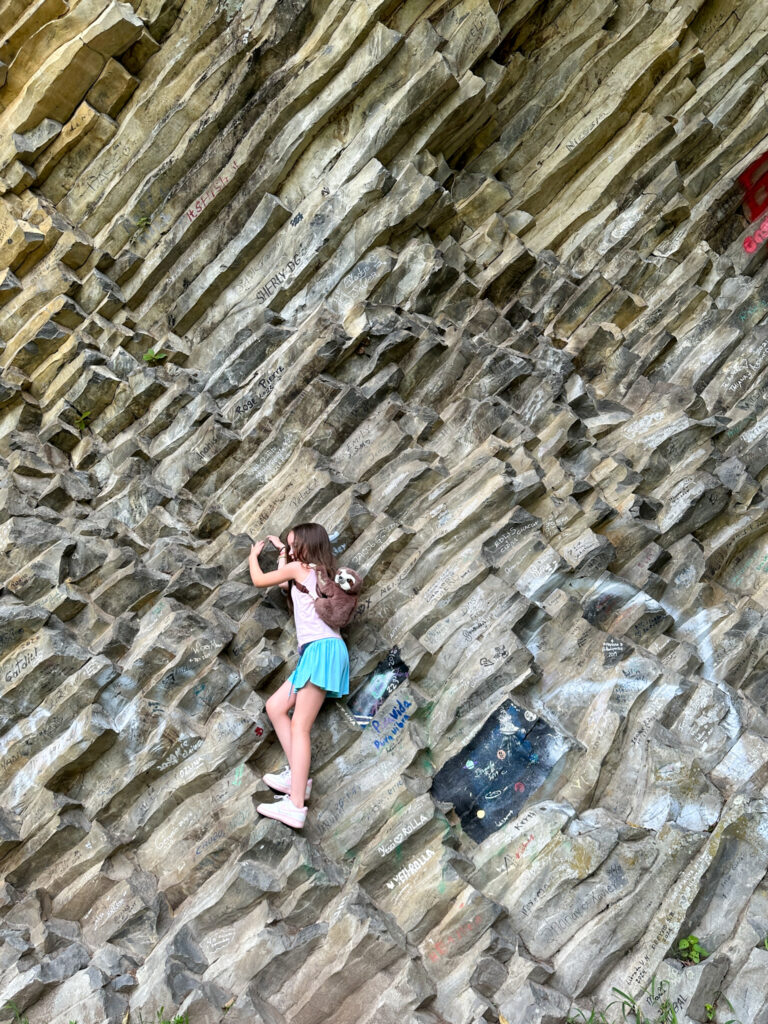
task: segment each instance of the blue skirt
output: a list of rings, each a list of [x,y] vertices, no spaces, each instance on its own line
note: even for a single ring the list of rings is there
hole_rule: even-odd
[[[349,693],[349,659],[347,647],[342,638],[328,637],[308,642],[302,646],[298,664],[289,677],[291,684],[291,694],[302,688],[308,681],[327,691],[327,696],[342,697]]]

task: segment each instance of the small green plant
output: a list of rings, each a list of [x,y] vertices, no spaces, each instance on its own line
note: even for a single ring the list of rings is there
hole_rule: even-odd
[[[87,423],[88,418],[92,415],[92,411],[87,411],[79,416],[79,418],[75,424],[79,430],[83,430],[88,424]]]
[[[164,1007],[161,1007],[157,1012],[157,1020],[154,1022],[144,1022],[141,1011],[139,1011],[139,1024],[189,1024],[188,1014],[186,1012],[182,1015],[178,1014],[171,1019],[165,1016]],[[29,1018],[21,1015],[15,1003],[9,1001],[5,1006],[9,1006],[14,1014],[15,1024],[29,1024]],[[235,1003],[235,996],[222,1008],[226,1011]],[[69,1024],[78,1024],[78,1021],[69,1020]],[[125,1020],[127,1021],[128,1015],[126,1014]]]
[[[9,1000],[5,1005],[11,1008],[16,1024],[29,1024],[29,1020],[26,1015],[22,1016],[17,1005],[13,1001]]]
[[[567,1024],[610,1024],[603,1011],[598,1011],[593,1008],[588,1017],[582,1010],[576,1009],[577,1016],[569,1016]]]
[[[671,998],[669,981],[657,982],[654,975],[649,984],[641,993],[646,995],[650,1003],[656,1007],[655,1016],[651,1017],[646,1016],[637,1000],[627,993],[617,988],[611,990],[621,998],[608,1004],[604,1011],[593,1007],[588,1017],[585,1011],[578,1009],[567,1018],[567,1024],[679,1024],[675,1006]],[[722,998],[733,1014],[734,1007],[719,990],[711,1003],[705,1003],[706,1021],[710,1024],[743,1024],[740,1020],[734,1017],[719,1023],[716,1018],[718,1001]],[[620,1006],[622,1016],[616,1017],[613,1013],[609,1018],[608,1013],[616,1005]]]
[[[670,982],[666,981],[661,981],[657,984],[655,976],[652,976],[649,986],[642,990],[648,997],[651,1004],[659,1004],[656,1016],[653,1020],[645,1015],[637,1001],[630,995],[616,988],[612,988],[621,998],[622,1020],[630,1021],[634,1024],[678,1024],[678,1018],[673,1004],[669,997]],[[628,1018],[627,1013],[628,1012],[633,1015]]]
[[[670,983],[666,981],[657,981],[653,975],[648,986],[641,991],[641,997],[644,993],[651,1004],[657,1006],[654,1018],[646,1016],[638,1001],[629,994],[615,987],[611,989],[621,999],[613,1000],[603,1011],[593,1007],[588,1017],[583,1010],[575,1010],[576,1015],[569,1016],[566,1024],[679,1024],[675,1007],[670,997]],[[609,1018],[608,1013],[615,1006],[620,1006],[621,1018],[617,1017],[613,1013]]]
[[[689,935],[688,937],[680,939],[675,954],[683,963],[692,964],[697,964],[709,955],[707,951],[699,944],[698,938],[694,935]]]
[[[161,349],[156,352],[153,348],[150,348],[143,356],[144,361],[154,365],[154,363],[167,358],[167,353],[163,353]]]
[[[151,218],[147,216],[143,216],[137,219],[136,225],[139,229],[143,230],[148,227],[151,221]]]
[[[732,1014],[734,1010],[734,1007],[721,991],[717,991],[712,1004],[708,1003],[705,1004],[705,1009],[707,1016],[707,1021],[717,1023],[715,1017],[717,1010],[717,1004],[720,998],[724,1000]],[[742,1024],[742,1022],[733,1016],[727,1021],[721,1023],[723,1024]]]
[[[189,1024],[188,1015],[186,1012],[182,1015],[177,1015],[171,1020],[164,1015],[164,1007],[161,1006],[159,1010],[157,1010],[157,1020],[154,1024]],[[145,1024],[140,1010],[139,1012],[139,1024]]]

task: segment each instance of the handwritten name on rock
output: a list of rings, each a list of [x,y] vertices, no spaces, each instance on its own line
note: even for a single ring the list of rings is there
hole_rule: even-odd
[[[45,724],[35,731],[34,737],[27,737],[21,742],[24,749],[6,757],[0,763],[0,767],[4,770],[15,764],[20,760],[26,760],[30,757],[29,751],[35,739],[47,739],[55,735],[70,721],[61,715],[53,715],[47,720]]]
[[[527,917],[538,900],[543,896],[545,889],[543,888],[539,888],[530,900],[527,901],[521,908],[521,913],[523,917]]]
[[[84,179],[85,183],[92,192],[97,191],[96,185],[100,185],[105,186],[114,176],[114,172],[108,172],[102,171],[95,175],[91,175]],[[112,151],[111,156],[113,159],[121,155],[125,157],[129,157],[133,154],[131,148],[127,143],[123,142]]]
[[[416,873],[435,855],[435,851],[429,847],[425,852],[409,862],[409,864],[395,875],[386,884],[387,888],[391,890],[397,885],[406,880]]]
[[[198,737],[182,740],[178,745],[163,761],[156,766],[156,771],[162,771],[174,767],[182,761],[189,753],[193,752],[203,741]]]
[[[22,672],[36,662],[39,652],[38,646],[34,646],[31,650],[27,650],[19,657],[14,660],[6,670],[4,674],[4,678],[6,682],[11,682],[18,678]],[[4,663],[7,667],[8,662]]]
[[[548,942],[557,937],[568,927],[574,924],[585,914],[598,905],[610,895],[622,888],[626,881],[624,873],[619,865],[613,865],[608,870],[609,881],[604,880],[595,887],[588,895],[576,900],[573,910],[565,913],[543,928],[541,934],[543,941]]]
[[[586,138],[595,127],[600,123],[604,116],[605,115],[599,115],[566,144],[566,148],[571,151],[582,141]]]
[[[408,823],[401,828],[387,847],[380,846],[376,847],[382,856],[385,856],[394,850],[396,846],[403,842],[403,840],[411,834],[424,822],[429,820],[428,815],[422,814],[418,821],[413,821]]]
[[[342,816],[344,806],[356,795],[361,795],[363,791],[359,785],[353,783],[353,786],[334,804],[329,809],[322,812],[323,821],[329,823],[335,822]]]
[[[434,604],[449,590],[450,584],[456,574],[455,569],[449,568],[442,572],[438,578],[427,590],[424,595],[424,599],[427,604]]]
[[[527,847],[534,841],[534,834],[531,833],[527,838],[517,849],[514,854],[514,859],[519,860]],[[505,854],[504,859],[504,865],[498,867],[498,873],[505,873],[509,870],[509,866],[507,863],[508,858]]]
[[[350,818],[345,817],[341,828],[336,828],[332,834],[332,838],[336,837],[342,830],[362,824],[366,825],[380,818],[383,808],[379,803],[364,809],[359,813]],[[402,778],[398,778],[396,782],[385,791],[379,794],[382,802],[395,794],[407,788]],[[337,810],[324,813],[324,824],[326,819],[336,822],[343,816],[341,808]],[[356,787],[356,792],[361,793],[360,787]]]
[[[284,367],[280,364],[272,373],[258,379],[256,385],[259,390],[258,392],[250,396],[240,404],[235,407],[235,414],[245,413],[259,406],[268,395],[273,391],[275,386],[284,372]]]
[[[213,437],[200,449],[192,448],[192,454],[194,455],[202,461],[205,457],[215,446],[215,438]]]
[[[230,176],[222,173],[215,180],[212,184],[195,202],[186,212],[186,216],[190,222],[194,220],[223,188],[230,180]],[[238,166],[237,161],[233,159],[233,174]]]
[[[195,857],[198,856],[220,839],[224,838],[226,834],[223,830],[218,829],[206,840],[199,844],[195,851]]]
[[[348,458],[358,453],[365,448],[373,444],[373,438],[366,438],[355,442],[345,443],[345,444],[338,454],[344,457]]]
[[[370,724],[374,731],[379,733],[382,725],[388,725],[387,719],[395,723],[391,731],[383,736],[381,740],[374,740],[374,745],[375,749],[379,749],[383,747],[392,740],[398,731],[403,729],[406,721],[411,717],[406,713],[406,709],[412,706],[410,701],[398,699],[396,706],[389,713],[380,723],[378,719],[373,719]]]
[[[287,283],[293,273],[297,270],[306,254],[300,248],[291,258],[284,263],[282,267],[273,274],[267,280],[262,279],[255,293],[256,302],[263,304],[275,294],[281,287]],[[241,279],[247,284],[252,282],[257,272],[252,270],[244,273]]]

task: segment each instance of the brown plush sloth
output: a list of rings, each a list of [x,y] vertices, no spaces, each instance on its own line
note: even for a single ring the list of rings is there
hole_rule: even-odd
[[[338,629],[348,624],[354,615],[362,585],[362,577],[354,570],[348,567],[341,567],[337,569],[333,580],[327,579],[321,568],[312,563],[307,563],[317,571],[317,597],[314,602],[315,609],[321,619],[333,628]],[[296,581],[290,582],[305,594],[309,592],[304,586]]]

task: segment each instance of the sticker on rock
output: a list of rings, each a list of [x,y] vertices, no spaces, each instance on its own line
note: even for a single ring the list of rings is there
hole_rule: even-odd
[[[475,842],[481,842],[518,813],[528,799],[544,782],[557,763],[573,745],[537,716],[518,707],[508,700],[491,716],[463,749],[446,763],[434,777],[432,793],[436,799],[451,803],[460,817],[462,828]]]
[[[407,665],[401,660],[399,647],[394,646],[385,658],[379,661],[374,669],[351,695],[346,707],[357,725],[364,729],[369,725],[379,708],[398,687],[408,678],[409,670]]]

